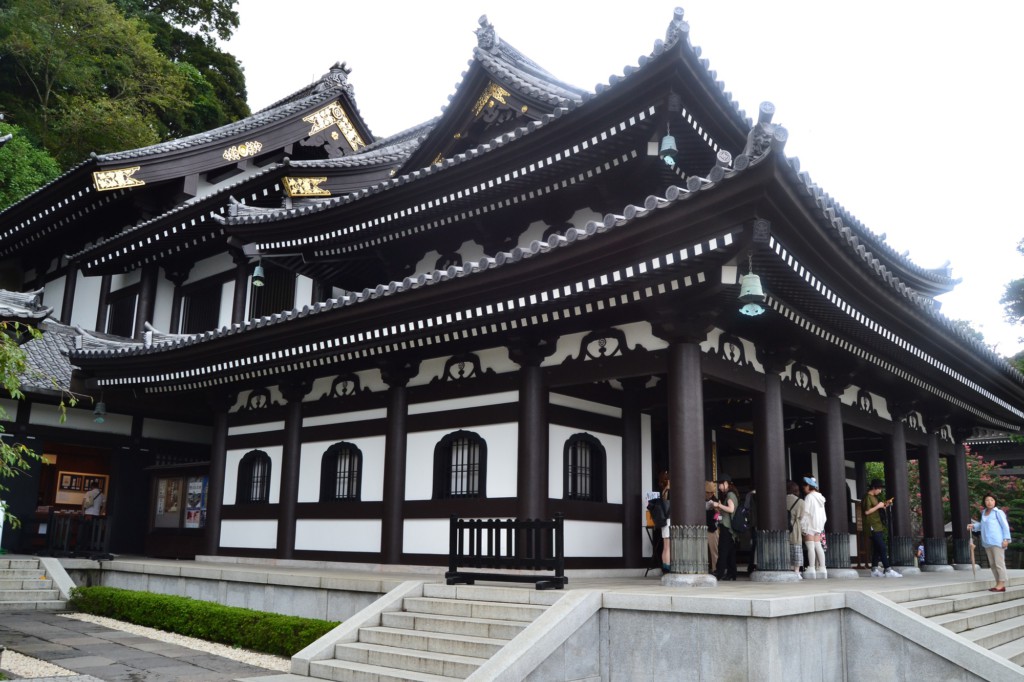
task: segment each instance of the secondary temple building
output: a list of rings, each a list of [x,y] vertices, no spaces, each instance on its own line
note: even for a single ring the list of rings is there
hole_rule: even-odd
[[[482,17],[470,66],[442,115],[389,138],[377,139],[360,113],[345,64],[245,120],[195,136],[134,150],[94,155],[0,215],[0,318],[37,324],[44,336],[24,344],[41,376],[26,377],[27,400],[4,400],[6,436],[27,444],[50,461],[17,481],[7,503],[27,523],[2,541],[16,550],[44,543],[46,511],[74,509],[94,478],[105,486],[112,550],[162,556],[212,555],[426,565],[446,563],[449,517],[564,518],[568,568],[644,567],[651,552],[642,504],[663,469],[671,472],[673,525],[681,527],[679,571],[703,574],[704,482],[728,472],[744,491],[756,488],[757,562],[762,570],[787,570],[785,481],[814,473],[828,502],[828,566],[843,569],[857,553],[857,508],[865,461],[883,461],[893,506],[894,564],[914,565],[906,462],[920,460],[925,549],[931,563],[967,563],[967,490],[962,442],[978,428],[1018,433],[1024,423],[1024,376],[942,316],[934,298],[956,286],[948,270],[916,266],[855,218],[784,153],[787,134],[767,102],[748,118],[716,79],[678,11],[651,53],[592,93],[564,83],[509,44]],[[51,377],[85,398],[61,424]],[[941,499],[951,497],[954,556],[948,556]],[[949,462],[949,491],[939,489],[941,458]]]

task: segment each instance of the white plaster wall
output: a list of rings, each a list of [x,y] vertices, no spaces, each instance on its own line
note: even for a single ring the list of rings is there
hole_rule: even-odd
[[[519,366],[509,358],[508,351],[504,348],[493,348],[475,352],[480,361],[480,369],[482,373],[491,370],[498,374],[508,373],[518,371]],[[450,356],[444,356],[427,360],[421,363],[418,374],[409,383],[410,387],[428,384],[438,377],[443,376],[445,365]]]
[[[228,431],[228,436],[243,435],[247,434],[260,433],[279,431],[283,431],[284,425],[283,421],[268,422],[255,424],[229,426]]]
[[[450,518],[442,519],[409,519],[404,521],[403,528],[403,552],[408,553],[431,554],[447,554],[449,547],[449,534]]]
[[[226,253],[221,253],[216,255],[196,262],[191,269],[184,283],[185,285],[197,282],[207,278],[221,274],[225,272],[234,270],[235,265],[231,256]]]
[[[751,341],[738,337],[743,347],[745,360],[749,363],[751,368],[760,373],[764,373],[764,367],[757,359],[755,346]],[[709,333],[706,340],[700,344],[702,352],[716,354],[719,349],[720,338],[724,332],[721,328],[713,328]],[[779,376],[783,376],[782,372]]]
[[[114,293],[126,287],[139,283],[141,280],[141,270],[134,270],[126,273],[119,273],[111,276],[111,292]]]
[[[464,410],[468,408],[492,405],[498,405],[514,403],[518,402],[518,392],[506,392],[452,399],[411,404],[408,409],[410,415]]]
[[[546,222],[542,221],[535,221],[529,225],[519,237],[517,241],[517,245],[525,249],[529,247],[532,242],[541,240],[545,231],[548,226]]]
[[[84,277],[79,274],[74,296],[74,302],[71,319],[71,326],[78,325],[90,330],[95,328],[97,319],[102,281],[102,277]]]
[[[621,524],[615,523],[572,520],[565,520],[564,525],[564,549],[566,557],[622,557],[622,529]]]
[[[93,412],[95,405],[87,400],[80,403],[81,408],[71,408],[67,410],[65,423],[60,422],[61,413],[56,406],[36,405],[32,409],[29,420],[31,425],[47,426],[64,429],[104,432],[108,434],[131,435],[132,416],[108,413],[103,423],[95,423]]]
[[[515,422],[467,428],[485,440],[487,444],[487,468],[486,497],[514,497],[516,493],[516,483],[518,436],[518,428]],[[449,429],[410,433],[407,441],[406,500],[430,500],[433,494],[433,459],[435,446],[444,436],[460,429]]]
[[[275,385],[267,387],[267,391],[270,401],[279,405],[283,405],[287,403],[280,391],[279,387]],[[240,391],[237,397],[235,404],[230,408],[229,412],[234,412],[238,411],[248,403],[249,398],[253,391]]]
[[[332,519],[299,519],[296,524],[295,550],[306,550],[346,552],[381,552],[380,542],[382,522],[376,519],[354,520]]]
[[[553,392],[549,394],[549,403],[553,405],[559,405],[591,413],[620,418],[622,413],[621,408],[616,406],[586,400]]]
[[[350,442],[362,452],[362,468],[360,474],[360,495],[362,501],[381,501],[383,497],[383,468],[385,440],[384,436],[375,437],[348,439],[344,442]],[[319,502],[320,488],[321,463],[324,452],[338,441],[304,442],[301,447],[298,502]]]
[[[235,285],[233,280],[222,283],[221,291],[220,306],[218,312],[218,319],[217,324],[218,328],[230,327],[232,323],[233,302],[234,290]]]
[[[43,288],[42,301],[44,305],[53,308],[52,318],[59,319],[62,313],[63,299],[65,287],[66,276],[60,276],[45,283]]]
[[[654,335],[650,323],[646,322],[638,322],[614,328],[624,332],[627,348],[632,349],[639,345],[649,351],[662,349],[668,347],[668,343]],[[581,332],[581,333],[565,335],[558,339],[555,352],[543,361],[542,366],[556,366],[562,364],[566,359],[576,357],[580,351],[580,344],[585,336],[591,332]]]
[[[564,483],[564,447],[567,440],[573,435],[579,433],[587,433],[596,438],[606,450],[606,500],[610,503],[622,503],[622,444],[620,436],[591,431],[585,431],[552,423],[549,427],[549,456],[548,460],[549,478],[549,498],[562,500]]]
[[[318,400],[329,392],[334,381],[338,374],[332,374],[332,375],[320,377],[314,380],[311,388],[308,394],[304,397],[303,402],[314,402]],[[371,384],[375,386],[382,385],[379,370],[373,370],[371,371],[363,371],[355,373],[360,383],[360,390],[364,390]]]
[[[221,532],[220,543],[222,547],[241,548],[272,549],[276,548],[278,520],[226,520],[221,522]]]
[[[170,321],[171,317],[174,291],[174,285],[166,277],[158,276],[156,283],[156,289],[154,301],[154,306],[152,310],[152,319],[148,321],[152,324],[155,329],[163,331],[170,331]]]
[[[232,505],[236,503],[236,492],[238,478],[239,464],[244,455],[253,450],[261,450],[269,455],[271,462],[271,477],[268,503],[278,503],[280,498],[280,485],[282,461],[282,446],[269,446],[265,447],[229,450],[226,455],[224,494],[223,504]]]
[[[9,422],[13,422],[17,416],[18,406],[18,401],[2,398],[0,398],[0,421]]]
[[[294,294],[294,308],[300,310],[305,306],[309,306],[312,300],[313,282],[309,277],[299,275],[296,279]]]
[[[147,418],[143,421],[142,434],[143,438],[152,438],[182,441],[193,443],[201,443],[208,444],[212,442],[212,428],[207,426]]]
[[[387,415],[387,408],[377,408],[377,409],[346,412],[341,412],[333,414],[308,417],[303,418],[303,427],[338,424],[343,423],[351,423],[377,419],[386,419]]]

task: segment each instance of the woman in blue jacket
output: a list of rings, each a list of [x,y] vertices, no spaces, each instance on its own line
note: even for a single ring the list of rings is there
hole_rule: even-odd
[[[980,528],[982,546],[985,550],[997,584],[988,591],[1005,592],[1007,573],[1005,562],[1005,551],[1009,544],[1011,538],[1007,518],[1004,512],[998,508],[996,498],[991,494],[985,494],[984,499],[984,510],[981,515],[981,523],[974,521],[968,525],[968,530],[973,531],[976,526]]]

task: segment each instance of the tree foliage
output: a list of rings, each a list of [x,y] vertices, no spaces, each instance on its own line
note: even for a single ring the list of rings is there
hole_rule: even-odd
[[[120,0],[116,5],[108,0],[3,0],[0,4],[0,99],[15,123],[67,168],[85,159],[90,152],[101,153],[131,149],[221,126],[249,114],[242,70],[236,59],[218,49],[208,33],[227,34],[239,23],[233,0],[208,0],[196,4],[166,0]],[[198,30],[194,34],[177,27],[176,23]]]
[[[60,169],[56,160],[45,151],[33,145],[18,126],[0,123],[0,136],[13,133],[13,138],[0,148],[0,211],[7,207],[59,175]]]
[[[1007,284],[1000,302],[1004,307],[1005,314],[1007,321],[1017,324],[1024,322],[1024,278],[1019,278],[1012,281]],[[1024,254],[1024,238],[1017,245],[1018,252]]]
[[[21,379],[29,370],[26,354],[17,341],[17,334],[25,334],[35,339],[41,334],[38,330],[15,323],[0,322],[0,384],[6,393],[15,399],[22,399]],[[8,489],[7,482],[11,479],[29,471],[33,463],[42,460],[39,456],[22,443],[9,443],[7,439],[0,439],[0,499]],[[0,524],[6,519],[14,529],[20,525],[18,518],[7,513],[6,506],[0,516]],[[0,420],[7,417],[0,407]],[[0,423],[0,434],[5,430]]]

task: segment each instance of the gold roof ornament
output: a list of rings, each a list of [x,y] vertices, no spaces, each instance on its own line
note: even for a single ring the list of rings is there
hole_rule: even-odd
[[[339,101],[333,103],[307,116],[303,117],[303,121],[310,122],[311,126],[308,136],[314,135],[332,126],[336,125],[354,151],[367,145],[356,130]]]
[[[287,176],[283,178],[285,193],[290,197],[306,197],[331,196],[331,191],[320,187],[320,184],[326,181],[327,177],[289,177]]]
[[[222,155],[225,160],[232,161],[236,161],[253,156],[259,153],[263,146],[261,142],[253,140],[236,145],[225,150]]]
[[[133,177],[136,172],[140,170],[140,165],[128,168],[114,169],[92,172],[94,185],[97,191],[107,191],[126,188],[142,186],[146,184],[145,181],[137,179]]]
[[[490,81],[476,102],[473,108],[473,115],[477,117],[486,106],[493,107],[495,102],[508,105],[507,98],[511,96],[509,92],[499,85]]]

